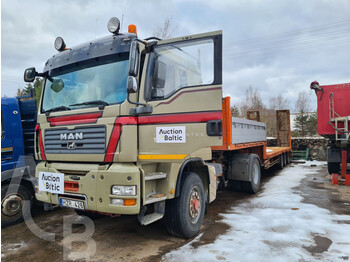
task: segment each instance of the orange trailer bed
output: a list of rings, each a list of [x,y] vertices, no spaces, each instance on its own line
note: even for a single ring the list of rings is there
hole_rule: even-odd
[[[233,151],[237,150],[248,153],[254,153],[259,155],[261,161],[263,166],[267,169],[275,164],[279,161],[279,156],[284,153],[291,152],[290,128],[288,124],[284,131],[288,135],[287,143],[285,143],[289,146],[279,147],[267,147],[267,141],[261,141],[245,143],[232,144],[232,121],[231,110],[230,97],[224,97],[223,100],[222,110],[223,114],[223,144],[220,146],[215,146],[211,147],[213,151]]]

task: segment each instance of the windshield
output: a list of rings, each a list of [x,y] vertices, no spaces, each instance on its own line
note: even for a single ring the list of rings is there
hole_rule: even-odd
[[[128,58],[130,54],[124,53],[77,63],[65,67],[52,70],[46,80],[43,98],[42,108],[42,112],[49,111],[71,110],[83,107],[89,107],[101,105],[119,104],[125,101],[127,95],[126,88],[129,64]]]

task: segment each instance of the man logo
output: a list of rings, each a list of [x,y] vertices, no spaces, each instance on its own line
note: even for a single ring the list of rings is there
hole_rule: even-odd
[[[74,139],[78,140],[81,139],[79,140],[83,139],[83,134],[82,132],[80,133],[68,133],[68,134],[66,133],[60,134],[60,140],[74,140]]]
[[[76,148],[76,146],[75,142],[68,142],[67,145],[67,149],[71,150]]]

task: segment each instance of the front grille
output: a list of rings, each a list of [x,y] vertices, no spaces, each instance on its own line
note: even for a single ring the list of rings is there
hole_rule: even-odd
[[[89,127],[78,127],[74,129],[61,128],[57,129],[53,129],[45,130],[45,136],[44,134],[45,142],[45,153],[48,154],[104,154],[106,145],[106,130],[105,126],[93,126]]]

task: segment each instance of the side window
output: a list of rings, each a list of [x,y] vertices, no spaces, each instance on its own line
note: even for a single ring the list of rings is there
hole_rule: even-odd
[[[154,84],[161,82],[163,86],[162,87],[161,96],[156,98],[151,98],[152,100],[168,98],[178,90],[182,88],[194,86],[207,85],[213,84],[214,80],[214,43],[212,39],[201,39],[197,40],[160,45],[155,47],[152,62],[153,62],[153,70],[150,75],[152,92],[155,89],[160,89],[159,85]],[[161,81],[153,81],[157,78],[159,78],[159,72],[156,76],[158,70],[154,70],[154,66],[158,63],[162,64],[162,77]]]
[[[4,123],[3,112],[1,109],[1,139],[3,139],[5,135]]]

